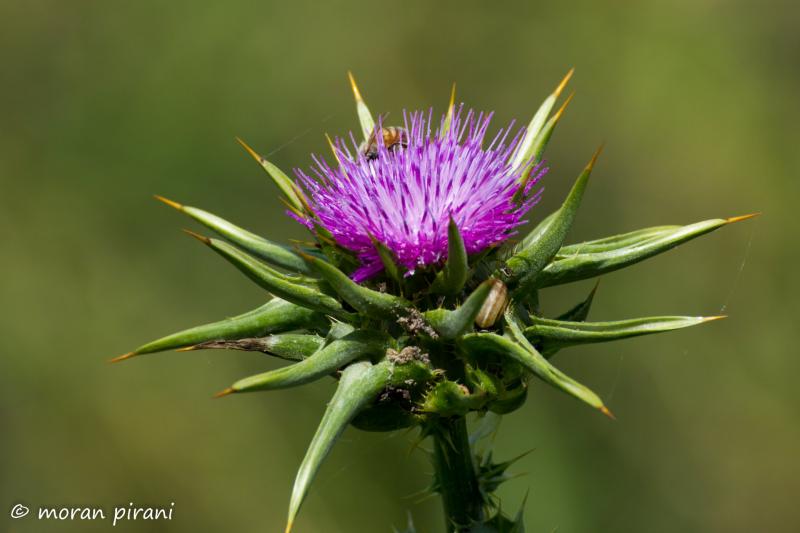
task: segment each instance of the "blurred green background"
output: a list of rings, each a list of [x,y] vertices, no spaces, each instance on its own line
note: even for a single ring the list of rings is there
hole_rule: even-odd
[[[607,144],[571,241],[649,226],[764,211],[766,216],[721,230],[668,254],[603,279],[592,318],[613,319],[652,314],[730,314],[730,319],[688,331],[564,351],[555,362],[602,395],[619,419],[613,423],[563,394],[535,385],[524,408],[505,418],[495,446],[501,459],[534,448],[515,468],[525,475],[501,489],[508,511],[515,511],[529,486],[525,515],[531,532],[787,532],[800,530],[800,460],[798,327],[797,236],[800,12],[794,3],[732,1],[519,3],[461,2],[162,2],[2,0],[0,4],[0,294],[0,530],[12,532],[109,531],[109,523],[13,521],[7,515],[12,505],[166,505],[176,502],[173,521],[122,523],[119,531],[282,531],[293,476],[333,387],[328,381],[300,389],[211,401],[210,395],[239,377],[278,365],[253,354],[219,352],[151,355],[114,367],[104,360],[160,335],[253,308],[265,297],[241,275],[178,230],[191,222],[150,198],[153,193],[201,206],[278,240],[303,237],[304,230],[284,216],[276,192],[256,164],[233,142],[238,134],[284,169],[309,166],[311,152],[327,152],[323,133],[342,134],[358,127],[345,73],[352,68],[372,109],[397,118],[402,108],[443,108],[454,80],[461,100],[477,108],[497,111],[497,125],[515,117],[525,122],[571,65],[577,68],[571,87],[578,92],[551,144],[545,196],[531,218],[537,221],[556,206],[599,142]],[[296,532],[387,532],[404,524],[409,509],[422,533],[440,530],[439,501],[418,499],[431,471],[424,453],[411,450],[411,435],[374,435],[349,429],[320,473],[297,524]],[[559,313],[590,290],[589,281],[545,292],[545,310]]]

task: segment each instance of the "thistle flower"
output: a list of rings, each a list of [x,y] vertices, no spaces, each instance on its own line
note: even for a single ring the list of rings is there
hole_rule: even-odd
[[[438,264],[447,256],[447,227],[451,218],[459,230],[468,254],[474,254],[498,244],[514,234],[523,217],[540,196],[528,194],[546,170],[539,163],[529,170],[532,176],[524,181],[522,174],[529,165],[513,165],[511,157],[519,147],[525,130],[520,130],[510,139],[513,123],[496,134],[487,147],[483,146],[492,115],[466,111],[459,107],[449,124],[444,116],[437,131],[431,132],[432,111],[426,116],[422,112],[404,113],[404,147],[395,151],[378,141],[376,157],[368,159],[360,145],[351,134],[352,152],[340,138],[335,145],[338,166],[332,167],[321,158],[314,158],[313,178],[302,171],[297,171],[300,181],[309,192],[311,213],[300,220],[313,229],[313,217],[331,233],[338,244],[356,253],[362,264],[353,275],[353,280],[362,281],[382,270],[383,265],[374,244],[376,240],[387,247],[410,276],[417,268]],[[380,122],[371,139],[382,139]]]
[[[552,113],[572,71],[545,100],[524,130],[513,131],[513,123],[485,142],[491,116],[456,108],[454,90],[447,113],[432,134],[432,113],[405,113],[400,146],[385,146],[382,123],[376,124],[351,76],[366,153],[351,135],[351,149],[341,139],[333,143],[336,167],[317,157],[311,175],[298,171],[301,186],[242,142],[279,188],[292,216],[310,228],[315,242],[293,248],[265,239],[204,210],[156,197],[220,235],[224,241],[189,232],[273,296],[264,305],[235,317],[191,328],[145,344],[113,361],[166,350],[229,349],[255,351],[290,361],[285,367],[240,379],[216,396],[299,386],[330,375],[338,384],[298,472],[291,497],[286,532],[290,531],[309,487],[328,452],[349,424],[369,432],[418,427],[421,439],[431,437],[435,475],[430,490],[442,496],[447,531],[522,532],[522,514],[512,519],[503,514],[495,492],[513,461],[494,462],[490,449],[480,452],[473,443],[501,416],[523,405],[531,379],[536,378],[611,417],[611,412],[595,392],[561,372],[551,361],[558,352],[568,347],[663,332],[704,323],[722,317],[666,316],[599,322],[587,322],[597,285],[586,298],[555,318],[543,316],[539,308],[540,292],[547,287],[588,279],[638,263],[697,237],[750,216],[706,220],[685,226],[657,226],[575,244],[565,243],[598,156],[599,150],[576,179],[563,204],[521,239],[511,240],[539,195],[533,189],[544,172],[541,161],[548,142],[570,99]],[[468,435],[466,417],[473,412],[481,419],[475,434]]]

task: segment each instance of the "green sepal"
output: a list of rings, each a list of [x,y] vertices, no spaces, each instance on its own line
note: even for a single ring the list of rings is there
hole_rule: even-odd
[[[321,348],[324,342],[323,338],[314,334],[284,333],[262,337],[251,337],[234,340],[213,340],[194,345],[181,351],[208,349],[225,349],[245,351],[256,351],[290,361],[301,361],[308,357]]]
[[[608,342],[633,337],[670,331],[693,326],[722,318],[721,316],[703,317],[672,316],[648,317],[617,321],[601,322],[581,322],[554,320],[535,316],[531,316],[533,325],[524,330],[525,337],[539,346],[542,354],[547,356],[564,347],[582,344]]]
[[[538,276],[556,254],[560,248],[573,222],[595,163],[600,153],[599,149],[577,179],[566,199],[555,215],[541,230],[537,232],[537,237],[529,241],[527,246],[508,259],[504,268],[501,273],[510,289],[523,296],[529,291],[536,288],[536,281]]]
[[[307,308],[299,306],[278,298],[273,299],[254,310],[227,319],[190,328],[152,341],[117,359],[126,359],[133,356],[181,348],[208,341],[221,339],[232,340],[255,336],[261,336],[288,331],[304,329],[314,331],[326,331],[329,323],[322,314]]]
[[[402,311],[411,305],[403,298],[397,296],[372,290],[355,282],[344,273],[333,265],[318,258],[303,253],[303,258],[330,286],[339,296],[362,314],[373,316],[378,316],[390,318],[398,316]]]
[[[426,320],[435,331],[445,340],[452,340],[472,329],[474,321],[492,290],[493,284],[492,279],[482,282],[456,310],[438,309],[427,311],[423,313]]]
[[[572,308],[557,317],[557,320],[576,322],[584,322],[588,316],[590,310],[597,290],[599,286],[599,279],[590,292],[586,299],[577,304]]]
[[[321,464],[342,432],[358,413],[368,406],[385,387],[394,383],[401,383],[409,379],[421,381],[432,375],[432,370],[417,362],[401,365],[395,365],[385,360],[374,366],[365,360],[351,364],[343,371],[336,391],[332,399],[328,404],[325,413],[302,462],[296,477],[290,501],[286,533],[290,532],[299,509]]]
[[[311,271],[306,264],[297,254],[283,246],[268,240],[237,226],[218,216],[198,208],[182,205],[162,197],[156,196],[159,200],[184,213],[246,251],[258,257],[271,265],[306,275]]]
[[[448,227],[448,255],[444,267],[438,272],[434,281],[431,287],[431,291],[438,294],[442,294],[450,296],[458,294],[463,288],[468,278],[469,270],[468,258],[466,248],[463,239],[457,226],[454,220],[450,216]]]
[[[334,298],[323,293],[316,288],[302,284],[300,279],[296,281],[272,269],[258,260],[223,241],[194,235],[227,260],[258,285],[268,291],[288,301],[345,320],[351,319],[350,313],[346,312],[339,301]]]
[[[275,184],[284,195],[288,206],[296,213],[302,216],[307,210],[307,204],[302,192],[295,182],[288,177],[282,170],[256,152],[242,140],[238,138],[237,139],[240,144],[260,165],[264,169]]]
[[[754,215],[725,219],[712,219],[685,226],[679,226],[674,229],[635,244],[630,244],[594,253],[577,253],[558,257],[546,266],[534,282],[535,287],[548,287],[590,278],[626,267],[669,250],[679,245],[731,223],[749,218]]]
[[[294,364],[278,369],[248,377],[237,381],[226,392],[233,393],[282,389],[301,385],[314,381],[332,373],[356,359],[377,359],[385,354],[388,338],[383,334],[366,330],[358,330],[332,342],[308,357]]]

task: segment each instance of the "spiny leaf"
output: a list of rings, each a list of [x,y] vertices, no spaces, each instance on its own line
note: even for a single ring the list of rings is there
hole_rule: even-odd
[[[469,271],[468,258],[466,248],[463,239],[457,226],[452,217],[450,217],[448,227],[448,254],[446,262],[443,268],[437,275],[434,282],[431,287],[431,291],[439,294],[450,295],[458,294],[463,288],[467,280]]]
[[[543,102],[535,113],[526,130],[525,135],[513,157],[512,164],[513,167],[518,167],[528,160],[534,154],[535,146],[535,141],[541,132],[546,120],[563,90],[574,72],[574,69],[570,69],[554,91]]]
[[[595,253],[577,253],[556,259],[548,264],[533,283],[535,287],[545,287],[567,283],[589,278],[626,267],[648,258],[669,250],[683,243],[729,224],[757,216],[753,214],[725,219],[712,219],[681,227],[639,243]]]
[[[324,344],[324,339],[316,334],[284,333],[262,337],[253,337],[234,340],[213,340],[182,348],[177,351],[191,351],[205,349],[228,349],[244,351],[257,351],[291,361],[302,361],[318,350]]]
[[[598,280],[589,294],[586,299],[556,318],[558,320],[580,322],[585,321],[588,316],[594,297],[599,286],[599,280]]]
[[[253,336],[261,336],[281,332],[302,329],[321,331],[327,329],[327,321],[320,313],[277,298],[274,298],[259,308],[237,316],[184,330],[142,345],[135,350],[111,360],[119,361],[139,355],[180,348],[212,340],[223,339],[233,340]]]
[[[358,116],[363,135],[365,140],[369,138],[375,131],[375,123],[371,113],[369,110],[362,97],[352,73],[348,70],[348,75],[356,103]]]
[[[491,292],[493,285],[497,280],[489,279],[480,284],[458,308],[454,310],[439,309],[427,311],[423,313],[426,320],[437,333],[445,340],[453,340],[470,329],[488,296]]]
[[[430,371],[417,362],[404,365],[393,365],[386,361],[373,366],[367,361],[352,363],[343,372],[336,391],[328,406],[297,473],[290,502],[286,533],[291,531],[299,509],[321,464],[342,432],[358,413],[371,403],[385,386],[395,383],[401,383],[409,379],[421,380],[423,375],[428,375]]]
[[[559,250],[555,257],[558,259],[581,253],[595,253],[618,249],[623,247],[642,244],[646,242],[665,235],[680,229],[680,225],[673,225],[669,226],[661,226],[646,228],[626,233],[603,238],[564,246]]]
[[[541,352],[546,356],[550,355],[562,347],[581,344],[607,342],[632,337],[669,331],[692,326],[723,318],[722,316],[702,317],[670,316],[650,317],[608,322],[576,322],[548,319],[540,317],[532,316],[533,325],[524,330],[525,336],[532,342],[541,344]]]
[[[302,259],[290,250],[283,246],[268,240],[235,225],[213,214],[197,208],[183,205],[155,194],[156,199],[186,214],[238,246],[262,259],[269,264],[296,272],[306,274],[311,271]]]
[[[345,311],[339,301],[321,292],[315,288],[293,281],[245,253],[222,241],[188,233],[207,245],[227,260],[254,282],[266,290],[280,297],[297,304],[346,320],[351,318],[350,314]]]
[[[303,213],[308,212],[308,206],[304,196],[300,189],[283,171],[256,152],[241,139],[237,137],[236,140],[262,167],[285,196],[288,206],[297,213],[302,215]]]
[[[471,333],[463,336],[460,342],[461,348],[471,354],[492,353],[507,357],[517,362],[542,380],[598,409],[607,414],[608,410],[598,396],[589,389],[566,375],[551,364],[531,345],[520,331],[518,326],[510,326],[506,336],[497,335],[493,333]]]
[[[573,222],[593,168],[602,147],[594,155],[589,163],[577,179],[566,199],[555,215],[537,235],[537,239],[532,239],[526,247],[507,260],[506,266],[511,272],[507,277],[506,282],[510,288],[522,296],[536,287],[535,283],[538,276],[559,250]]]
[[[333,265],[310,255],[302,254],[303,258],[344,300],[360,312],[364,314],[386,317],[395,317],[411,304],[400,297],[372,290],[358,284]]]
[[[302,385],[316,380],[330,374],[354,360],[362,358],[376,358],[386,353],[387,339],[385,335],[370,331],[360,330],[349,334],[333,342],[299,362],[282,368],[252,376],[239,380],[226,390],[224,394],[256,391],[282,389]]]

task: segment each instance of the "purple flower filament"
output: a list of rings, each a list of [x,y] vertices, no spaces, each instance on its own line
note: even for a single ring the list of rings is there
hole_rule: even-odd
[[[381,142],[382,136],[378,133],[377,158],[367,159],[351,134],[352,152],[341,138],[335,144],[340,165],[334,169],[321,158],[314,156],[313,178],[300,170],[295,170],[300,182],[308,192],[309,205],[317,222],[331,233],[339,245],[354,252],[361,261],[361,266],[352,276],[357,282],[381,272],[383,267],[370,235],[384,244],[411,276],[417,268],[441,263],[447,256],[447,227],[451,216],[459,229],[469,254],[477,253],[514,235],[525,214],[538,201],[540,190],[531,195],[530,191],[547,169],[538,164],[532,169],[521,200],[515,198],[528,162],[514,168],[510,162],[523,137],[524,130],[520,130],[507,142],[513,123],[498,132],[486,148],[483,144],[492,115],[470,111],[464,114],[460,107],[453,117],[450,129],[442,136],[443,118],[437,131],[431,132],[432,110],[426,116],[421,112],[403,113],[408,147],[390,150]],[[311,228],[311,219],[299,220]],[[382,131],[380,122],[375,131]]]

